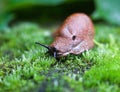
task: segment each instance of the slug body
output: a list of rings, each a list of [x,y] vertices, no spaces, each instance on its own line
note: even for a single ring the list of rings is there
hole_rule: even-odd
[[[93,39],[94,37],[94,27],[92,22],[90,18],[86,15],[82,13],[76,13],[74,14],[73,14],[68,17],[67,18],[64,22],[54,34],[55,39],[54,39],[53,43],[48,47],[52,48],[48,51],[55,57],[58,57],[65,56],[69,54],[79,54],[86,50],[91,49],[94,45]]]

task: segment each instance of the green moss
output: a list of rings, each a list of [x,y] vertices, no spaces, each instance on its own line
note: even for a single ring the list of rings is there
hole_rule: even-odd
[[[36,92],[38,91],[42,92],[49,91],[54,92],[52,91],[64,92],[62,91],[69,92],[91,92],[95,91],[102,92],[117,92],[120,90],[119,86],[120,82],[120,72],[119,74],[120,68],[120,48],[119,50],[120,45],[119,40],[120,42],[120,36],[119,38],[120,31],[120,27],[116,27],[107,25],[103,25],[99,24],[95,25],[96,34],[95,35],[95,44],[96,44],[94,48],[81,54],[82,55],[69,55],[66,57],[61,59],[61,62],[57,62],[54,66],[53,64],[57,61],[52,57],[45,53],[48,51],[44,48],[34,44],[37,40],[38,41],[45,44],[50,44],[53,40],[50,35],[51,31],[52,30],[40,28],[38,25],[34,24],[26,23],[21,23],[23,24],[16,25],[13,27],[0,34],[0,88],[0,92],[6,92],[4,91],[13,92],[31,92],[35,91]]]

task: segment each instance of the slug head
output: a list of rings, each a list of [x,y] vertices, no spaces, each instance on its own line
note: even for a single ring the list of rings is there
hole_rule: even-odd
[[[54,38],[55,38],[53,42],[49,45],[51,46],[42,45],[44,44],[36,43],[37,44],[38,44],[46,48],[47,48],[49,53],[56,58],[57,58],[68,55],[69,54],[79,54],[85,51],[86,50],[87,50],[91,49],[94,45],[93,39],[94,37],[94,26],[90,18],[84,14],[80,13],[76,13],[72,15],[67,18],[64,22],[58,29],[54,34]]]
[[[34,43],[44,47],[48,49],[48,53],[55,58],[59,58],[61,56],[57,53],[60,52],[54,47],[53,47],[39,43],[40,42],[36,42]]]

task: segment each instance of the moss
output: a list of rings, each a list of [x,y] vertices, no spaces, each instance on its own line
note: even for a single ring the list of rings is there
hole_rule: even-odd
[[[11,92],[31,92],[35,91],[36,92],[56,91],[63,92],[63,91],[70,92],[74,92],[72,91],[79,92],[94,92],[92,91],[105,92],[107,91],[112,92],[117,92],[120,90],[119,86],[120,82],[120,72],[119,74],[120,68],[120,49],[119,51],[120,43],[119,44],[120,39],[119,35],[120,33],[120,27],[111,26],[107,25],[97,24],[95,26],[96,33],[95,38],[95,44],[96,44],[94,48],[81,54],[82,55],[69,55],[66,57],[61,59],[61,61],[54,64],[56,61],[56,59],[46,54],[46,49],[38,46],[33,43],[37,41],[38,41],[45,44],[50,44],[53,40],[51,36],[50,37],[51,30],[47,29],[40,28],[38,25],[34,24],[26,23],[21,23],[23,24],[16,25],[13,27],[0,34],[0,47],[0,89],[1,87],[0,92],[10,91]]]

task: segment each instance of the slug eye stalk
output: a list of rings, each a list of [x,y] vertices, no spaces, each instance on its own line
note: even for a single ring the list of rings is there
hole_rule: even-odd
[[[45,45],[38,42],[35,42],[35,44],[37,44],[48,49],[48,53],[54,57],[54,58],[58,58],[59,57],[58,52],[56,49],[56,48],[48,46],[49,45]]]
[[[46,48],[49,50],[51,49],[51,47],[40,43],[39,42],[35,42],[35,44],[37,44]]]

